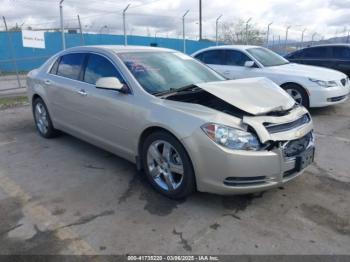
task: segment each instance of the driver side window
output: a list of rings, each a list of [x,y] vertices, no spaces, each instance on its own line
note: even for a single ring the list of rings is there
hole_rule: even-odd
[[[239,51],[235,50],[226,50],[225,53],[226,61],[226,65],[239,66],[244,66],[245,62],[248,61],[253,61],[247,55]]]
[[[124,82],[120,74],[116,68],[109,60],[102,56],[94,54],[89,54],[88,60],[85,69],[83,80],[85,82],[95,85],[98,79],[104,77],[114,77],[118,78],[120,82]]]

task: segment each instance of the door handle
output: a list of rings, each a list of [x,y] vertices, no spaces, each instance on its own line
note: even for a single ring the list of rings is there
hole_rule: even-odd
[[[76,92],[82,96],[87,96],[87,92],[84,90],[82,89]]]
[[[50,85],[51,83],[51,81],[47,79],[43,82],[47,85]]]
[[[230,74],[230,71],[224,71],[223,74]]]

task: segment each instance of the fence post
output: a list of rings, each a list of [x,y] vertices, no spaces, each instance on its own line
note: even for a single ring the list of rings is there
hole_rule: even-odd
[[[266,48],[268,48],[269,44],[269,39],[270,27],[273,23],[274,22],[270,22],[268,25],[267,29],[266,38]]]
[[[186,43],[185,28],[185,16],[188,14],[189,10],[187,10],[182,17],[183,33],[183,52],[186,53]]]
[[[79,14],[77,15],[80,32],[81,40],[82,45],[85,45],[84,35],[83,34],[81,22]]]
[[[123,13],[123,26],[124,40],[124,44],[126,47],[127,43],[127,39],[126,26],[126,12],[130,5],[131,4],[128,4],[125,9],[124,8],[122,15]]]
[[[303,46],[304,38],[304,34],[307,29],[306,28],[302,31],[301,42],[300,47],[302,50]]]
[[[5,27],[5,29],[7,33],[9,46],[12,60],[12,62],[14,66],[16,74],[17,81],[18,83],[18,87],[21,88],[21,84],[20,82],[18,70],[17,63],[15,59],[13,45],[12,37],[10,31],[9,33],[6,21],[6,19],[3,15],[3,20]]]
[[[287,49],[288,43],[287,45],[288,37],[288,32],[291,27],[292,26],[287,26],[286,31],[284,47],[284,52],[287,53]]]
[[[60,24],[61,28],[62,42],[62,49],[65,50],[66,48],[65,35],[64,31],[63,10],[63,5],[62,5],[64,0],[60,0],[59,6],[60,12]]]
[[[215,31],[216,35],[215,36],[216,46],[218,46],[218,24],[219,20],[222,16],[221,14],[220,16],[216,18]]]

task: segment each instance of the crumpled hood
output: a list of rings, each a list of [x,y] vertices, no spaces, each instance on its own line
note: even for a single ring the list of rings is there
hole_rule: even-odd
[[[244,111],[254,115],[259,115],[274,111],[279,111],[288,110],[294,106],[295,102],[283,89],[267,78],[259,77],[261,78],[253,78],[205,83],[195,84],[200,88]]]
[[[277,73],[286,75],[290,75],[306,77],[312,78],[320,80],[329,81],[339,80],[345,77],[346,77],[346,75],[338,71],[331,69],[322,67],[306,65],[298,64],[294,63],[290,63],[288,64],[271,67],[267,67],[267,69],[274,70],[276,70]]]

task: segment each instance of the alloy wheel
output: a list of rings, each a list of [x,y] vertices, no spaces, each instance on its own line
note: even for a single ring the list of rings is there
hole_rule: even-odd
[[[183,180],[184,174],[184,168],[182,160],[179,153],[176,150],[170,143],[163,140],[155,140],[149,147],[147,151],[147,165],[149,173],[156,184],[164,190],[168,191],[172,191],[177,189],[181,184]]]
[[[302,105],[303,103],[303,99],[302,95],[298,90],[289,88],[285,90],[298,104]]]
[[[35,106],[35,117],[36,125],[41,133],[45,135],[48,131],[49,126],[48,115],[45,107],[42,103],[38,102]]]

